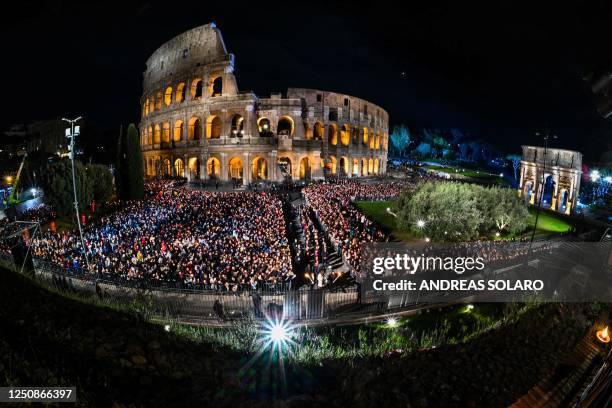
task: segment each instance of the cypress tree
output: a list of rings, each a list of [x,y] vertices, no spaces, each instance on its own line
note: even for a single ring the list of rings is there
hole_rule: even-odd
[[[142,199],[144,196],[144,172],[143,157],[140,144],[140,139],[138,130],[134,124],[129,124],[127,131],[125,147],[126,147],[128,169],[127,174],[127,190],[126,192],[129,199]]]

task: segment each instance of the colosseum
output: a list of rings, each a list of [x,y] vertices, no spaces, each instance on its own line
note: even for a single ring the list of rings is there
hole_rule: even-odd
[[[388,139],[388,115],[385,110],[370,102],[348,95],[311,89],[289,88],[285,94],[272,94],[267,98],[261,98],[251,92],[239,92],[234,72],[234,55],[227,52],[220,30],[212,23],[190,30],[166,42],[149,57],[144,74],[140,130],[145,172],[148,177],[167,175],[184,177],[191,181],[216,179],[246,185],[252,182],[318,179],[330,174],[346,177],[365,177],[383,174],[386,168]]]

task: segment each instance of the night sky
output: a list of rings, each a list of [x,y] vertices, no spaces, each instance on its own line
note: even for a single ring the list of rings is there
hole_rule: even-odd
[[[236,73],[240,90],[252,90],[262,97],[291,86],[316,88],[347,93],[378,103],[389,112],[392,125],[403,123],[410,127],[459,128],[509,151],[518,152],[520,143],[540,144],[533,132],[548,128],[559,136],[553,146],[584,151],[587,160],[598,160],[603,151],[612,149],[612,121],[598,117],[595,98],[583,77],[592,71],[612,70],[611,10],[604,1],[572,6],[538,1],[538,5],[519,6],[513,1],[488,1],[486,6],[457,2],[421,2],[399,8],[397,3],[376,2],[336,4],[329,2],[261,2],[200,1],[191,3],[174,0],[162,2],[117,2],[21,1],[2,12],[3,113],[0,118],[0,129],[7,129],[11,124],[61,116],[85,116],[89,122],[102,129],[118,129],[121,123],[138,122],[145,60],[162,43],[188,29],[214,21],[222,31],[227,48],[236,55]]]

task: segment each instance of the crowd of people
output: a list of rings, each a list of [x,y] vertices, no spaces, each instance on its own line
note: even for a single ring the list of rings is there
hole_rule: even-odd
[[[388,240],[388,236],[351,203],[355,200],[378,201],[391,199],[397,197],[401,191],[405,190],[410,184],[402,181],[365,183],[348,179],[339,179],[332,182],[312,184],[302,190],[306,201],[305,212],[312,211],[327,233],[332,243],[337,249],[339,253],[348,263],[351,269],[358,270],[361,262],[361,243],[378,242]]]
[[[267,193],[235,193],[196,191],[177,187],[172,184],[158,183],[147,185],[147,200],[131,202],[114,212],[85,227],[84,234],[86,253],[82,251],[77,233],[60,233],[46,232],[34,241],[34,253],[37,257],[73,271],[88,273],[107,279],[156,282],[175,286],[234,291],[258,287],[266,283],[280,283],[289,281],[294,278],[280,199]]]

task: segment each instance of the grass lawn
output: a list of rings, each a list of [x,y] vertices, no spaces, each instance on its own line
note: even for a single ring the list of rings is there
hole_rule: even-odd
[[[392,237],[400,241],[409,242],[418,239],[409,232],[398,229],[396,223],[396,218],[387,211],[387,207],[394,211],[395,207],[395,201],[359,201],[354,203],[362,213],[369,219],[373,221],[390,233]]]
[[[450,174],[454,174],[463,176],[467,178],[475,179],[489,183],[500,185],[508,185],[508,182],[503,178],[495,174],[491,174],[487,171],[470,169],[460,167],[450,166],[425,165],[421,168],[437,171],[445,172]]]
[[[573,226],[561,217],[541,210],[538,220],[537,231],[545,232],[550,233],[559,233],[568,232]],[[536,209],[530,206],[529,211],[530,215],[529,224],[530,229],[534,227],[536,215]]]

